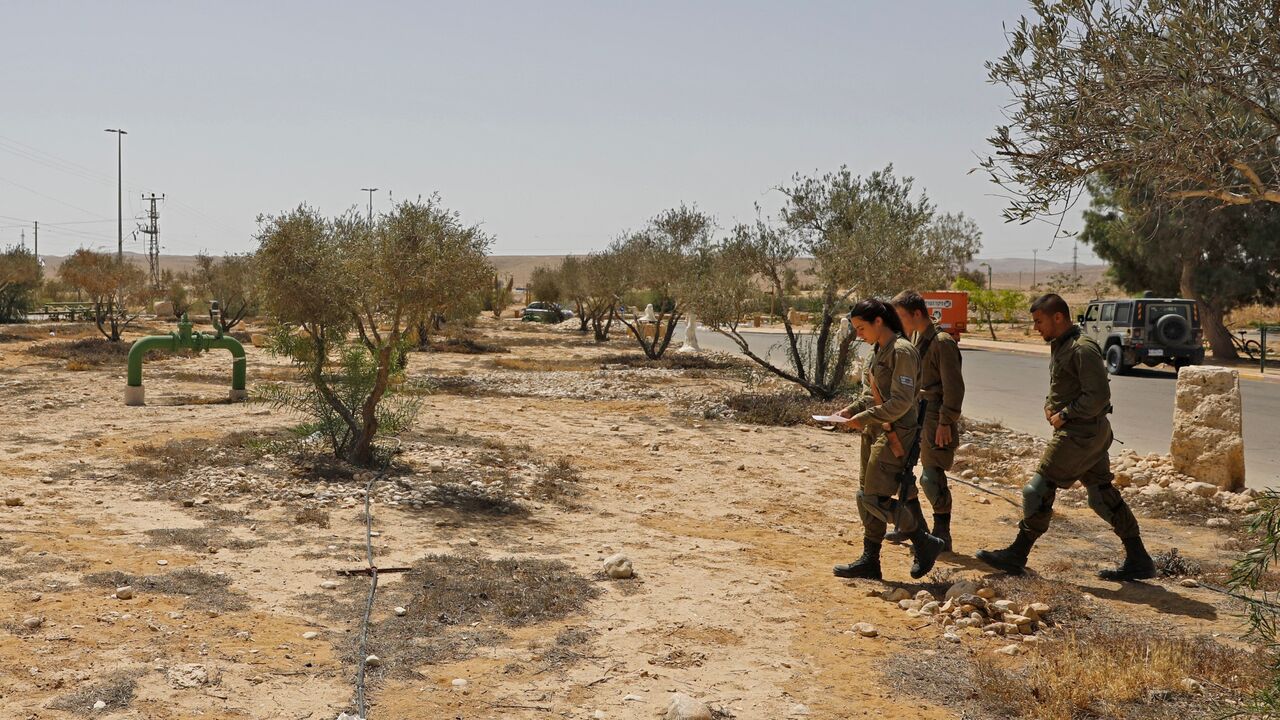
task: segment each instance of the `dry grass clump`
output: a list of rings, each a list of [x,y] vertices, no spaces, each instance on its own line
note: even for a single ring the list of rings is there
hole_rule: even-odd
[[[526,372],[586,372],[598,369],[599,363],[591,360],[576,358],[498,358],[491,361],[492,366],[499,369]]]
[[[429,351],[436,352],[467,354],[491,354],[510,353],[509,348],[501,344],[486,342],[469,336],[453,336],[430,342]]]
[[[749,367],[746,363],[724,355],[707,355],[699,353],[676,353],[665,353],[661,359],[653,360],[639,353],[630,353],[610,355],[599,359],[600,365],[621,366],[629,368],[641,368],[679,370],[720,370],[743,369]]]
[[[1229,694],[1245,694],[1263,681],[1262,664],[1252,654],[1221,645],[1207,637],[1185,638],[1131,625],[1105,625],[1070,633],[1058,641],[1043,643],[1029,659],[1030,667],[1013,669],[988,657],[979,660],[975,668],[975,685],[980,701],[1004,717],[1035,718],[1039,720],[1075,720],[1079,718],[1111,718],[1131,720],[1179,715],[1172,708],[1193,697],[1196,705],[1209,705],[1200,691],[1183,683],[1187,678]]]
[[[141,445],[134,448],[133,452],[139,459],[127,462],[123,468],[130,474],[141,479],[158,479],[181,475],[196,467],[227,467],[249,464],[269,452],[283,449],[297,437],[286,431],[236,431],[217,438],[186,438]]]
[[[38,343],[27,350],[28,353],[45,358],[65,360],[69,369],[84,369],[101,366],[125,366],[132,343],[128,341],[111,342],[101,336],[69,341],[56,341]],[[159,349],[149,351],[144,358],[149,362],[182,355],[190,355],[190,351],[183,350],[176,353]]]
[[[809,396],[790,393],[739,393],[728,397],[725,402],[734,412],[734,418],[744,423],[773,426],[790,426],[811,422],[811,415],[827,414],[838,410],[845,405],[837,402],[815,400]]]
[[[504,642],[506,636],[496,626],[516,627],[560,619],[580,611],[599,591],[592,582],[576,574],[563,562],[530,558],[507,558],[495,560],[472,556],[431,555],[415,563],[413,572],[404,579],[402,592],[412,593],[404,604],[408,611],[404,617],[388,617],[370,626],[369,650],[385,660],[386,673],[402,676],[416,674],[416,668],[431,663],[454,661],[471,656],[477,648]],[[562,633],[564,655],[557,662],[565,662],[573,648],[585,643],[585,635]],[[345,654],[353,658],[360,652],[352,638]]]
[[[295,514],[294,520],[296,525],[314,525],[320,528],[328,528],[330,525],[330,518],[329,513],[319,508],[306,508]]]
[[[103,714],[127,708],[134,696],[140,671],[118,671],[109,675],[101,682],[90,685],[60,696],[47,704],[47,708],[65,711],[84,716]],[[106,706],[100,710],[95,710],[94,705],[101,700]]]
[[[94,586],[114,588],[129,585],[139,594],[154,593],[183,597],[194,607],[222,610],[239,610],[248,607],[243,597],[230,589],[231,581],[226,576],[214,575],[190,568],[185,568],[159,575],[137,576],[117,571],[94,573],[81,578],[83,583]]]
[[[144,532],[150,537],[150,545],[154,547],[179,547],[196,552],[204,552],[211,547],[238,550],[250,549],[259,546],[259,542],[242,540],[230,537],[224,529],[202,528],[173,528],[149,529]]]
[[[1040,602],[1050,605],[1051,610],[1048,618],[1054,622],[1081,623],[1097,620],[1107,614],[1105,608],[1089,598],[1074,586],[1064,582],[1033,575],[1017,576],[1005,576],[991,577],[989,584],[999,597],[1009,599],[1021,604]]]

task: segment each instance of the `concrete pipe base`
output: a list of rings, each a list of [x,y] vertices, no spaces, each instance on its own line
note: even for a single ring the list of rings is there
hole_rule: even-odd
[[[236,402],[247,400],[247,390],[243,389],[231,389],[229,393],[229,401]]]
[[[125,402],[126,406],[142,406],[145,404],[144,399],[144,388],[141,386],[126,386],[125,395]]]

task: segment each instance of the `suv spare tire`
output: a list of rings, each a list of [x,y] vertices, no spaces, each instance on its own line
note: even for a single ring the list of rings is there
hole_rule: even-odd
[[[1155,333],[1157,340],[1166,345],[1180,345],[1187,344],[1190,340],[1190,326],[1182,316],[1175,314],[1167,314],[1160,318],[1155,324]]]

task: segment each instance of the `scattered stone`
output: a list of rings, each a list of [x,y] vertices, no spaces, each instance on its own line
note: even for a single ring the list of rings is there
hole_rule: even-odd
[[[1210,483],[1196,481],[1186,484],[1185,490],[1200,497],[1211,498],[1219,492],[1219,487]]]
[[[1199,694],[1203,692],[1203,685],[1197,680],[1190,678],[1184,678],[1180,684],[1184,691],[1194,694]]]
[[[858,633],[861,637],[873,638],[878,636],[878,631],[876,627],[870,623],[864,622],[858,622],[853,627],[854,631]]]
[[[210,677],[206,666],[198,664],[184,664],[170,667],[166,673],[166,678],[171,685],[178,688],[192,688],[209,684]]]
[[[1231,523],[1229,519],[1221,517],[1215,517],[1207,520],[1205,524],[1208,527],[1220,528],[1221,527],[1229,527]]]
[[[28,617],[23,620],[23,625],[27,628],[33,630],[40,628],[44,622],[44,618],[35,616]]]
[[[961,643],[961,637],[951,632],[946,632],[942,636],[945,641],[953,643]]]
[[[983,587],[978,589],[975,595],[985,600],[993,600],[996,596],[996,592],[992,589],[987,587]]]
[[[1022,650],[1021,645],[1017,644],[1009,644],[998,649],[994,652],[1001,654],[1011,656],[1015,656],[1020,654]]]
[[[307,631],[302,634],[302,638],[305,640],[311,640],[319,637],[319,633],[315,631]]]
[[[382,665],[382,661],[377,655],[371,654],[365,658],[365,663],[366,667],[373,668],[379,667]]]
[[[407,614],[407,609],[403,607],[397,606],[393,611],[396,616],[403,616]]]
[[[96,711],[106,709],[107,703],[102,700],[98,700],[93,704],[92,708]]]
[[[453,687],[459,688],[464,687],[468,685],[468,680],[461,678],[454,678],[451,683]]]
[[[468,544],[473,547],[480,545],[479,544],[479,540],[473,537],[468,539]]]
[[[880,595],[881,598],[889,602],[897,603],[903,600],[907,600],[911,598],[910,593],[905,589],[900,587],[896,587],[889,590],[883,591]]]
[[[976,595],[981,588],[977,583],[970,581],[960,581],[951,585],[947,590],[945,594],[944,599],[950,600],[963,595]]]
[[[664,720],[713,720],[713,716],[709,708],[703,703],[683,693],[675,693],[671,698],[664,716]]]
[[[9,507],[16,507],[23,506],[24,502],[23,498],[19,497],[9,497],[4,499],[4,504]]]
[[[123,586],[116,589],[115,596],[117,599],[124,600],[132,599],[134,595],[132,586]]]
[[[1200,587],[1200,583],[1193,578],[1183,578],[1179,583],[1180,586],[1187,588],[1196,588]]]
[[[631,561],[624,555],[619,553],[610,556],[603,561],[603,571],[609,578],[616,579],[624,579],[633,577],[633,569]]]
[[[156,563],[159,566],[167,566],[169,561],[161,559],[163,560],[157,560]]]
[[[334,581],[330,580],[326,580],[321,583],[320,586],[322,589],[329,590],[334,590],[338,588],[338,583]]]

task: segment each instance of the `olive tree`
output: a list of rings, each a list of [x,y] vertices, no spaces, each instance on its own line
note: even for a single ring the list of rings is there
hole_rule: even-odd
[[[34,253],[21,246],[12,246],[0,253],[0,324],[21,321],[36,303],[36,296],[42,282],[42,268]]]
[[[698,310],[707,326],[731,339],[745,355],[768,371],[804,388],[814,398],[831,399],[840,393],[849,371],[854,335],[842,329],[842,317],[854,299],[895,293],[905,287],[946,287],[981,245],[978,227],[962,215],[938,215],[924,193],[913,194],[913,179],[894,176],[891,166],[860,178],[845,168],[819,176],[794,176],[792,182],[778,189],[788,198],[776,222],[761,220],[738,226],[714,247],[697,284]],[[758,307],[763,293],[785,305],[797,301],[794,278],[800,260],[809,260],[801,274],[819,308],[810,331],[795,328],[784,306],[782,315],[785,364],[776,364],[752,351],[740,328],[747,311]]]
[[[1008,88],[1014,97],[1006,110],[1008,122],[997,127],[990,141],[995,153],[983,162],[992,179],[1014,194],[1005,217],[1020,222],[1055,213],[1064,202],[1069,204],[1098,172],[1137,177],[1166,199],[1208,198],[1226,206],[1280,201],[1280,84],[1280,18],[1274,0],[1198,0],[1135,2],[1120,0],[1033,0],[1031,17],[1023,17],[1007,35],[1009,46],[1005,54],[987,65],[991,82]]]
[[[686,316],[705,268],[705,255],[713,243],[715,226],[711,217],[694,207],[682,205],[677,208],[668,210],[651,219],[643,230],[624,236],[610,245],[609,254],[616,259],[625,275],[625,289],[645,292],[653,301],[657,319],[651,338],[638,317],[630,319],[620,315],[618,319],[631,333],[649,359],[660,359],[669,346],[677,324]],[[613,301],[615,305],[624,299],[620,291]]]
[[[380,432],[393,433],[411,424],[417,408],[396,403],[382,405],[402,371],[406,331],[435,313],[448,313],[456,302],[486,280],[492,271],[485,256],[491,240],[476,226],[466,226],[434,196],[425,201],[406,201],[371,222],[354,211],[328,220],[306,205],[284,214],[260,218],[258,262],[263,280],[261,290],[264,309],[281,324],[276,348],[291,358],[307,383],[306,392],[294,393],[278,385],[268,395],[276,404],[311,412],[339,457],[365,466],[375,462],[375,440]]]
[[[258,284],[253,254],[228,254],[216,259],[203,253],[196,256],[196,266],[193,272],[193,283],[196,291],[207,301],[217,302],[218,308],[215,320],[224,332],[228,332],[257,310],[258,298]]]
[[[63,261],[58,272],[60,279],[89,298],[95,323],[101,334],[111,342],[119,342],[123,331],[139,316],[136,312],[131,313],[130,308],[146,298],[146,273],[134,264],[118,259],[116,255],[81,248]]]

